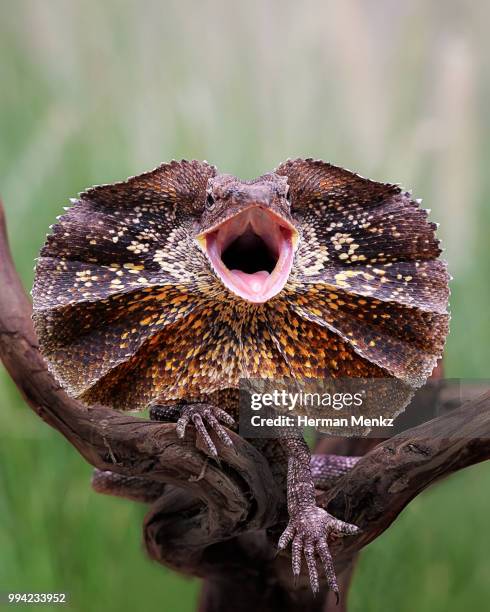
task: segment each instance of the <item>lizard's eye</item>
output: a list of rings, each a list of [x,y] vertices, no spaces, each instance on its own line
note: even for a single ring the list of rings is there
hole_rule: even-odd
[[[209,193],[207,194],[206,203],[206,208],[208,209],[212,209],[214,206],[215,205],[215,201],[211,193]]]

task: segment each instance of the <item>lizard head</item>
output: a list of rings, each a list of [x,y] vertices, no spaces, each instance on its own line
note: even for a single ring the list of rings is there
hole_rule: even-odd
[[[201,230],[195,238],[207,256],[214,271],[221,281],[230,291],[248,302],[263,303],[275,296],[283,289],[289,277],[299,236],[290,209],[289,188],[286,177],[273,174],[268,174],[252,182],[243,182],[229,175],[219,175],[209,180],[205,206],[201,221]]]

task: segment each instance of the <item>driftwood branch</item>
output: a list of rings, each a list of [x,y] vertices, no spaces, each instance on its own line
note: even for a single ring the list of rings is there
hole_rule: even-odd
[[[221,466],[209,460],[194,444],[192,431],[183,442],[176,437],[175,425],[158,423],[122,414],[102,406],[89,408],[68,396],[49,373],[40,354],[31,322],[31,306],[15,270],[8,247],[3,210],[0,205],[0,357],[30,407],[51,426],[60,432],[90,464],[97,468],[93,483],[96,491],[103,480],[106,493],[109,471],[119,483],[125,479],[134,499],[151,504],[144,526],[144,538],[147,550],[153,559],[186,573],[206,578],[200,606],[207,612],[232,609],[239,611],[255,607],[261,610],[328,610],[332,604],[325,591],[313,600],[304,578],[294,589],[291,579],[289,555],[284,553],[277,557],[274,544],[286,518],[284,491],[279,489],[263,456],[242,438],[230,431],[236,451],[220,446]],[[462,468],[490,458],[490,394],[486,394],[445,415],[370,448],[372,442],[364,440],[335,442],[329,445],[338,451],[365,454],[355,467],[330,490],[319,495],[319,502],[335,515],[361,527],[362,534],[335,542],[332,548],[343,591],[347,589],[354,560],[359,550],[386,530],[408,503],[434,481]]]

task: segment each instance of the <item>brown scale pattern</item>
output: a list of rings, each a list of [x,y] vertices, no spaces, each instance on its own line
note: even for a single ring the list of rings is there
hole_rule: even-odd
[[[203,162],[172,162],[122,183],[97,187],[84,192],[59,219],[40,254],[33,290],[34,321],[40,344],[52,372],[69,391],[88,403],[100,402],[122,409],[143,408],[154,401],[212,398],[231,406],[235,401],[240,377],[395,377],[415,387],[423,383],[441,355],[448,328],[448,277],[435,236],[435,226],[409,194],[396,186],[369,181],[340,168],[315,160],[286,161],[274,172],[287,178],[291,196],[291,217],[301,236],[289,281],[282,292],[264,305],[248,304],[225,290],[194,238],[201,228],[209,179],[217,175],[215,167]]]
[[[305,292],[290,292],[286,294],[292,310],[305,319],[327,328],[340,335],[348,342],[355,352],[369,361],[380,366],[392,375],[416,386],[420,386],[432,371],[435,361],[441,353],[448,328],[447,317],[397,304],[389,303],[368,297],[356,297],[334,287],[327,293],[324,285],[313,285]]]
[[[34,320],[39,336],[44,339],[44,351],[56,353],[60,362],[71,361],[91,364],[82,377],[77,369],[68,368],[58,372],[58,377],[63,385],[78,394],[84,391],[119,364],[124,362],[138,351],[146,340],[153,336],[161,329],[187,316],[202,305],[203,300],[189,294],[184,286],[149,287],[135,292],[117,294],[101,300],[84,303],[83,320],[80,319],[80,304],[70,304],[50,311],[50,317],[46,318],[43,313],[34,313]]]
[[[446,263],[438,260],[428,261],[402,261],[374,266],[370,265],[342,266],[326,266],[322,272],[316,275],[302,278],[296,285],[299,290],[303,289],[308,290],[309,285],[320,284],[329,285],[360,297],[372,297],[384,302],[392,302],[439,314],[445,314],[447,310],[448,292]]]

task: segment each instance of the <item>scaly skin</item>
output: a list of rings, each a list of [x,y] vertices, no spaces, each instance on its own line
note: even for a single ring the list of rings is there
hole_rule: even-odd
[[[299,159],[282,163],[275,171],[248,183],[220,173],[206,162],[172,162],[122,183],[95,187],[81,194],[55,225],[40,254],[33,291],[34,322],[43,353],[53,374],[64,388],[87,404],[102,403],[122,410],[152,407],[152,418],[176,418],[181,436],[192,422],[211,456],[219,454],[208,432],[213,429],[223,444],[231,443],[223,425],[231,426],[238,409],[237,392],[240,378],[397,378],[412,389],[424,383],[441,355],[448,329],[448,277],[433,225],[411,195],[394,185],[377,183],[321,161]],[[341,522],[316,506],[309,450],[298,432],[288,432],[279,439],[288,459],[288,503],[290,522],[280,541],[281,548],[293,541],[293,571],[297,575],[304,553],[314,591],[319,589],[316,558],[320,558],[332,590],[337,587],[328,545],[329,534],[353,534],[357,527]],[[313,459],[312,470],[328,474]]]

